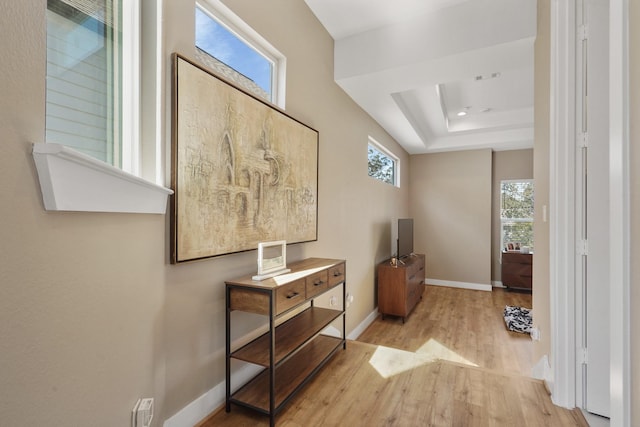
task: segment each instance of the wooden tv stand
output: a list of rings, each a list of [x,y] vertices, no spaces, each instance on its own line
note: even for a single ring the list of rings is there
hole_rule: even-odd
[[[250,275],[226,282],[226,412],[230,411],[232,402],[270,416],[270,425],[275,426],[275,417],[295,393],[301,389],[340,348],[346,349],[345,295],[346,291],[346,264],[344,260],[311,258],[289,264],[291,272],[260,281],[254,281]],[[237,349],[231,349],[231,312],[235,310],[267,316],[269,331]],[[263,370],[252,379],[232,393],[231,388],[231,359],[263,366]],[[314,305],[314,298],[342,284],[342,301],[337,303],[336,307],[324,308]],[[322,335],[323,330],[338,318],[342,318],[342,337]]]
[[[425,266],[425,254],[414,254],[404,258],[395,266],[391,265],[390,259],[385,261],[377,265],[378,306],[378,310],[382,315],[382,319],[386,315],[400,316],[404,322],[411,311],[422,297],[424,280],[426,271]]]

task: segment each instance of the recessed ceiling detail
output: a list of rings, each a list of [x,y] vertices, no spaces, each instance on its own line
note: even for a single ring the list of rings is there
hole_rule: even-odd
[[[304,0],[335,39],[335,78],[337,83],[394,138],[411,154],[450,150],[482,148],[505,149],[529,148],[533,146],[533,48],[536,26],[536,0],[409,0]]]

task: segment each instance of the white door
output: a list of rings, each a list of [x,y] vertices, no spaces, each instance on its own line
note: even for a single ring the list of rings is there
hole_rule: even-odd
[[[609,46],[608,0],[584,0],[583,18],[586,23],[586,29],[578,32],[584,40],[580,41],[582,52],[578,55],[587,66],[582,81],[587,83],[578,92],[583,94],[583,116],[577,120],[581,132],[586,132],[586,147],[579,149],[578,162],[583,166],[583,203],[584,213],[580,233],[586,241],[585,255],[582,260],[585,331],[583,335],[586,359],[583,371],[583,407],[589,412],[607,417],[610,413],[610,399],[609,386],[610,374],[609,351],[610,320],[609,299],[609,154],[609,92],[608,82]]]

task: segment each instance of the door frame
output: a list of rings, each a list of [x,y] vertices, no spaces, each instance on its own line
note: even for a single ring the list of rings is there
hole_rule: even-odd
[[[611,330],[610,347],[610,363],[611,426],[631,426],[631,398],[630,281],[630,200],[629,135],[629,0],[610,0],[610,79],[609,83],[610,91],[610,221],[610,284],[611,288],[610,299]]]
[[[577,251],[574,226],[576,213],[575,176],[575,91],[573,78],[575,74],[575,0],[551,0],[550,93],[550,185],[549,193],[550,227],[550,291],[551,335],[550,362],[553,374],[551,386],[552,400],[557,405],[572,408],[576,406],[576,306],[577,302],[576,291],[575,256]],[[630,265],[629,250],[630,220],[629,125],[629,103],[628,0],[610,0],[610,61],[609,65],[610,119],[610,325],[610,376],[611,426],[629,426],[631,422],[630,383]]]

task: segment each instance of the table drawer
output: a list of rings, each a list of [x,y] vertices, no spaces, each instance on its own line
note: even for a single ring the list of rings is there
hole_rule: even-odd
[[[316,295],[323,292],[328,289],[328,272],[329,271],[325,270],[320,272],[312,274],[306,278],[306,297],[307,299],[311,298]]]
[[[305,288],[305,279],[300,279],[293,282],[283,285],[276,290],[276,314],[279,314],[305,301],[306,297]]]
[[[345,281],[345,265],[346,264],[342,263],[329,268],[328,275],[329,287],[333,287]]]

